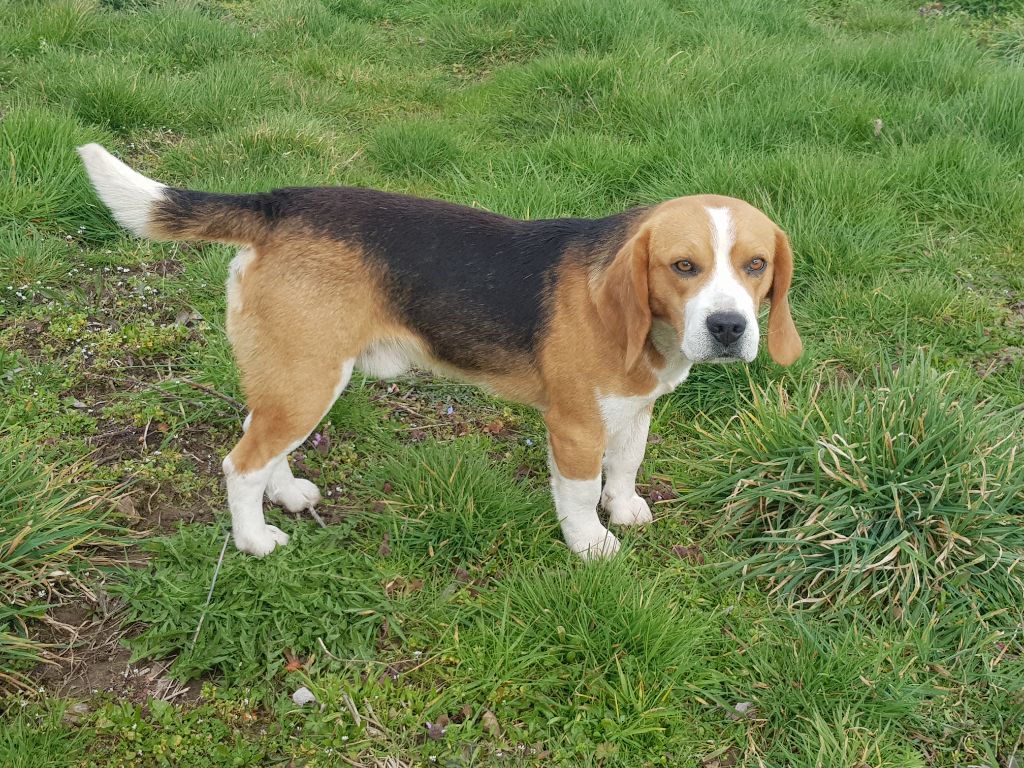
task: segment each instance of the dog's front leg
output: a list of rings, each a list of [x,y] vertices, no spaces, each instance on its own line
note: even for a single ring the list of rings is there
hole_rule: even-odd
[[[601,460],[604,449],[604,430],[596,407],[593,414],[580,413],[578,407],[568,412],[552,407],[545,416],[549,434],[549,463],[554,503],[565,541],[571,550],[585,559],[605,557],[615,554],[619,548],[619,541],[600,522],[597,509],[601,494]]]
[[[610,524],[625,526],[642,525],[652,522],[653,517],[647,502],[636,493],[636,477],[644,456],[651,418],[653,402],[637,402],[636,398],[609,397],[602,400],[601,408],[608,436],[604,462],[605,470],[605,482],[600,504],[609,514]]]

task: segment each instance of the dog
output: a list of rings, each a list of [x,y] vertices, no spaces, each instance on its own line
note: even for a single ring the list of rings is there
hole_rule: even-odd
[[[768,299],[767,350],[778,364],[791,365],[803,351],[788,300],[794,262],[787,235],[764,213],[740,199],[709,195],[682,197],[598,219],[519,220],[446,202],[359,188],[290,188],[259,194],[217,194],[169,187],[137,173],[95,143],[78,148],[94,188],[117,222],[137,236],[160,240],[204,240],[242,245],[228,268],[226,325],[249,409],[241,438],[223,461],[235,546],[258,558],[289,542],[287,534],[264,521],[263,496],[295,513],[314,506],[321,497],[315,484],[293,476],[287,459],[323,419],[356,370],[382,379],[396,376],[415,366],[474,383],[500,396],[539,408],[547,425],[550,480],[556,513],[568,548],[585,559],[614,555],[620,542],[599,520],[599,505],[616,527],[650,524],[651,509],[634,487],[643,458],[654,400],[683,383],[695,363],[752,362],[759,349],[758,309]]]

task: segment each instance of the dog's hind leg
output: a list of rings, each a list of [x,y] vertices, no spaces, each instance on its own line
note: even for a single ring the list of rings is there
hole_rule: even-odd
[[[293,475],[287,456],[278,460],[271,470],[266,489],[266,496],[273,503],[281,506],[294,513],[313,508],[320,501],[321,495],[315,484],[303,478],[297,478]]]
[[[287,454],[274,462],[267,481],[265,492],[267,497],[272,503],[280,505],[292,513],[296,513],[313,508],[320,501],[321,497],[319,490],[315,484],[302,478],[296,478],[292,473]],[[251,412],[246,418],[243,424],[243,432],[247,432],[252,416]],[[343,387],[345,383],[340,383],[339,390]]]
[[[300,237],[300,232],[278,242],[240,250],[228,273],[226,327],[250,411],[244,435],[223,461],[236,548],[259,557],[288,542],[287,534],[266,523],[263,513],[263,495],[293,512],[312,507],[321,497],[313,483],[293,477],[287,455],[300,445],[322,420],[350,380],[357,358],[370,340],[369,328],[379,319],[377,297],[356,256],[334,242],[326,245]],[[345,283],[332,282],[330,277],[340,271],[347,277]]]
[[[286,544],[289,538],[283,531],[265,522],[262,503],[264,492],[274,501],[295,512],[310,507],[319,499],[319,492],[310,481],[294,478],[288,465],[288,454],[304,441],[325,415],[350,379],[354,363],[354,357],[344,360],[331,375],[323,361],[313,358],[285,367],[278,360],[277,369],[287,372],[289,380],[300,384],[293,389],[284,382],[262,377],[246,376],[251,409],[244,435],[223,462],[235,544],[239,550],[258,556],[267,555],[277,546]]]

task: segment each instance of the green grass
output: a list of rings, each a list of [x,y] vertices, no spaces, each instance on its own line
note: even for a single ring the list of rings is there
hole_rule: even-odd
[[[25,686],[43,649],[27,640],[48,608],[46,574],[65,569],[89,584],[109,520],[151,534],[130,553],[147,561],[117,577],[128,644],[137,656],[172,660],[171,674],[208,680],[203,698],[188,704],[89,697],[86,712],[51,694],[3,701],[2,765],[386,765],[532,765],[1001,766],[1024,752],[1021,417],[1024,400],[1024,78],[1024,11],[1018,2],[963,2],[937,12],[905,0],[509,2],[505,0],[70,0],[0,4],[0,388],[6,413],[0,443],[0,586],[13,597],[0,610],[0,674]],[[324,183],[370,186],[448,199],[522,217],[595,216],[684,194],[714,192],[742,197],[767,210],[790,234],[797,260],[792,302],[807,354],[785,372],[764,358],[746,367],[703,368],[658,404],[642,481],[672,489],[651,529],[626,533],[621,558],[586,568],[564,551],[547,491],[543,428],[536,414],[449,382],[357,380],[299,454],[299,470],[324,489],[326,530],[271,509],[293,543],[262,562],[228,551],[208,605],[207,596],[228,523],[218,463],[240,431],[239,386],[222,328],[228,247],[141,243],[121,232],[92,194],[72,148],[99,140],[160,181],[227,192]],[[117,488],[131,494],[138,516],[111,517],[98,499]],[[322,705],[296,708],[289,696],[304,684]]]
[[[5,766],[13,768],[61,768],[73,760],[82,759],[87,738],[85,733],[68,734],[67,722],[63,719],[67,706],[61,703],[41,707],[25,701],[22,705],[15,705],[5,712],[5,727],[0,732],[0,758]]]
[[[777,389],[756,389],[727,431],[712,425],[698,432],[710,455],[693,460],[681,455],[675,462],[685,483],[697,489],[684,497],[691,504],[721,508],[720,528],[736,536],[736,547],[752,552],[727,573],[727,578],[766,578],[772,592],[797,605],[860,605],[914,620],[963,600],[981,614],[1014,606],[1024,590],[1024,533],[1019,514],[1024,504],[1024,476],[1018,463],[1024,418],[980,397],[976,383],[954,384],[950,375],[939,376],[922,355],[895,369],[885,360],[880,369],[851,384],[812,381],[788,395]],[[1008,627],[1020,619],[1015,610]]]
[[[99,557],[90,562],[89,554],[99,547],[114,544],[115,529],[105,521],[112,502],[89,479],[89,464],[79,463],[57,468],[45,464],[21,430],[9,428],[10,413],[0,421],[0,473],[5,478],[0,493],[0,590],[5,595],[0,610],[0,684],[13,689],[31,690],[30,668],[49,659],[48,648],[29,627],[32,623],[44,618],[49,608],[60,603],[69,586],[73,589],[77,579],[86,578]]]

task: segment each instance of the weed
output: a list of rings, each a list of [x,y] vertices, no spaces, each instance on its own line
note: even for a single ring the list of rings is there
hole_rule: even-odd
[[[701,466],[701,490],[689,495],[690,502],[722,504],[722,530],[737,533],[737,546],[746,554],[727,575],[767,579],[772,591],[799,606],[869,604],[900,617],[918,615],[966,600],[981,614],[1024,599],[1024,576],[1018,571],[1024,555],[1024,533],[1018,516],[1024,507],[1024,478],[1017,465],[1024,421],[1018,412],[979,398],[976,384],[955,386],[951,376],[937,374],[927,356],[919,355],[896,368],[884,363],[855,386],[806,384],[794,392],[756,390],[727,432],[703,431],[709,454]]]

